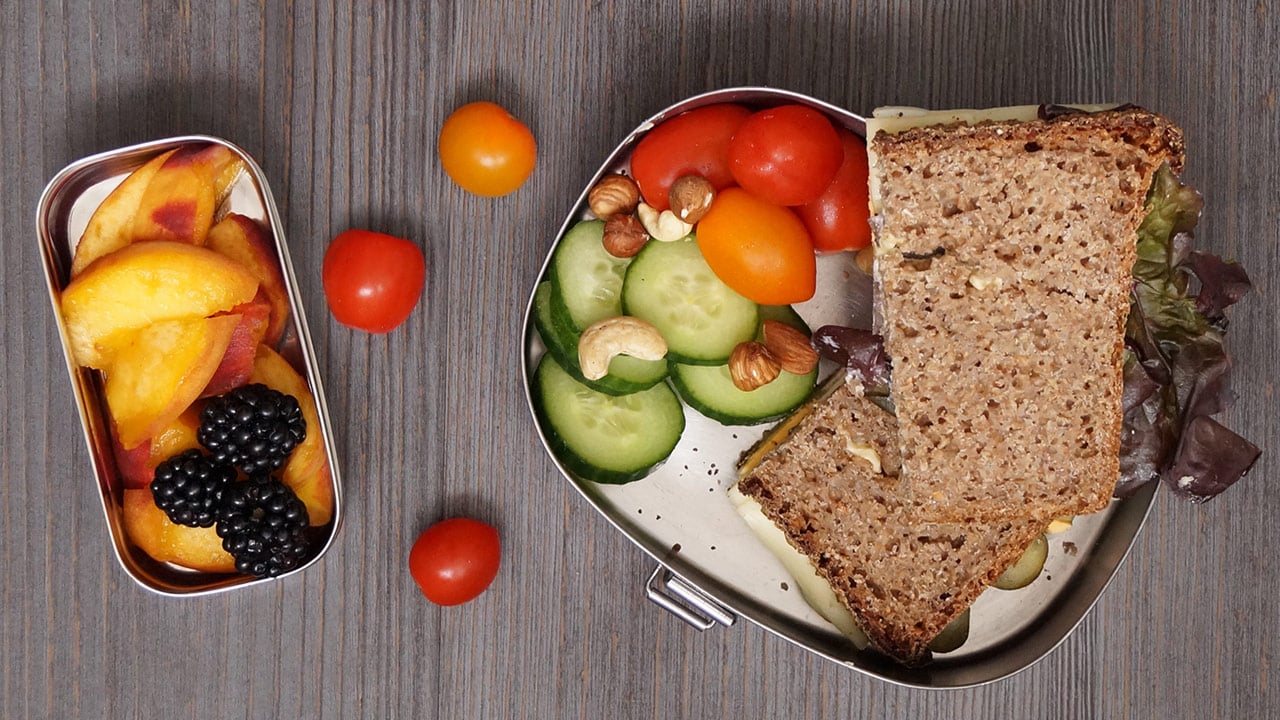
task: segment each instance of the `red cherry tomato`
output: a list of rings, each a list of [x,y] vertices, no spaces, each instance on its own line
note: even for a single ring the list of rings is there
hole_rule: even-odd
[[[683,176],[694,174],[705,177],[718,191],[735,183],[728,163],[728,149],[731,138],[750,113],[745,107],[732,104],[719,104],[693,109],[662,122],[646,134],[637,145],[632,155],[631,170],[647,204],[661,211],[669,208],[669,191],[674,181]]]
[[[756,112],[743,122],[729,145],[729,161],[732,174],[738,185],[762,199],[775,204],[789,206],[802,205],[816,200],[833,179],[843,160],[843,154],[839,137],[829,120],[819,111],[800,105],[785,105]]]
[[[536,142],[530,129],[498,104],[482,101],[462,105],[446,119],[439,136],[438,146],[441,162],[447,174],[463,189],[480,196],[495,197],[508,194],[519,188],[533,171],[536,160]]]
[[[844,152],[844,159],[834,179],[818,199],[795,209],[809,231],[815,250],[822,252],[832,252],[862,249],[871,243],[868,181],[869,171],[865,142],[848,130],[841,128],[839,132]]]
[[[353,229],[339,234],[330,244],[325,254],[322,271],[323,285],[331,312],[341,324],[373,333],[388,333],[405,321],[416,306],[425,284],[425,261],[422,251],[411,241],[372,231]]]
[[[468,518],[451,518],[431,526],[418,537],[411,550],[409,558],[410,573],[428,599],[439,605],[450,606],[468,602],[488,588],[497,575],[500,559],[500,542],[497,530],[488,524]]]
[[[696,239],[705,260],[719,278],[738,293],[760,304],[779,305],[806,301],[814,295],[816,283],[816,263],[813,249],[803,224],[791,209],[763,201],[740,188],[727,188],[717,195],[708,213],[697,225]]]

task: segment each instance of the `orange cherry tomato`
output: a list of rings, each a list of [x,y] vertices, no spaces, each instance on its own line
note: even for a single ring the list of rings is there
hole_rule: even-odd
[[[521,186],[533,171],[537,153],[536,142],[529,128],[500,106],[492,102],[480,101],[464,105],[453,112],[446,120],[439,135],[438,148],[442,165],[451,179],[465,190],[480,196],[495,197],[509,194]]]
[[[792,210],[762,200],[740,188],[727,188],[717,195],[709,212],[697,225],[696,239],[703,256],[718,277],[738,293],[760,304],[777,305],[802,302],[813,297],[816,284],[816,263],[813,248],[804,225]]]

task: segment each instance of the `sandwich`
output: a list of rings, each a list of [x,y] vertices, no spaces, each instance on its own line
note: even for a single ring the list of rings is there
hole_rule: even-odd
[[[860,343],[829,343],[840,333],[818,331],[814,344],[851,364],[844,382],[814,401],[745,458],[731,494],[743,515],[761,514],[806,558],[877,649],[910,665],[929,660],[929,642],[968,607],[1055,519],[1103,510],[1115,493],[1189,466],[1195,470],[1172,483],[1193,496],[1211,496],[1248,471],[1259,451],[1208,417],[1222,409],[1226,389],[1222,310],[1248,290],[1247,275],[1231,263],[1194,262],[1179,234],[1191,228],[1178,210],[1190,200],[1173,175],[1183,168],[1183,133],[1167,119],[1136,107],[1088,108],[1031,106],[990,111],[895,112],[867,121],[874,251],[875,333],[854,333]],[[1177,304],[1180,337],[1152,319]],[[1203,352],[1168,355],[1180,341],[1196,342]],[[1188,271],[1201,280],[1200,297],[1188,297]]]
[[[1156,171],[1165,164],[1178,173],[1184,164],[1182,131],[1159,115],[1133,107],[969,124],[893,126],[905,119],[869,122],[872,212],[878,219],[875,265],[883,340],[893,368],[892,398],[898,414],[903,460],[923,516],[937,520],[994,519],[1031,516],[1042,520],[1097,511],[1107,506],[1117,480],[1121,426],[1124,335],[1138,228],[1145,216],[1144,199]]]
[[[852,628],[813,597],[814,592],[802,580],[799,586],[807,601],[836,626],[856,639],[863,634],[877,649],[910,665],[922,664],[931,658],[930,643],[969,606],[1045,530],[1045,524],[1027,517],[990,522],[944,523],[921,521],[919,505],[904,488],[896,417],[867,397],[859,381],[839,375],[829,395],[815,400],[779,447],[743,463],[739,481],[729,493],[741,515],[766,518],[781,529],[791,547],[812,561],[812,566],[852,617]]]

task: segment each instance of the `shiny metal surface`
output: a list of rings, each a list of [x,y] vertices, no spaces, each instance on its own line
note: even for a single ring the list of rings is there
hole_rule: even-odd
[[[247,153],[227,141],[211,136],[191,135],[154,141],[90,156],[65,167],[47,185],[38,202],[36,224],[51,305],[59,333],[79,413],[115,555],[126,572],[143,588],[162,595],[177,596],[205,595],[282,579],[305,569],[319,560],[334,540],[342,519],[342,485],[324,393],[279,214],[262,169]],[[123,482],[112,447],[109,419],[99,371],[75,366],[59,309],[61,292],[69,281],[71,261],[76,246],[94,210],[127,175],[155,156],[185,144],[220,144],[242,157],[246,169],[235,182],[216,219],[234,211],[263,222],[271,233],[291,304],[292,317],[278,350],[304,375],[314,396],[334,490],[334,518],[322,530],[324,535],[320,551],[307,564],[275,579],[257,579],[243,575],[198,572],[153,560],[130,542],[124,528],[122,512]]]
[[[990,683],[1030,666],[1062,642],[1089,611],[1125,557],[1148,512],[1155,490],[1153,485],[1095,515],[1078,518],[1070,530],[1050,537],[1050,555],[1040,579],[1018,591],[989,590],[973,605],[970,638],[958,651],[940,655],[926,668],[906,668],[872,651],[860,651],[806,604],[789,575],[738,517],[724,493],[735,482],[734,468],[741,453],[756,443],[768,426],[724,427],[686,408],[686,430],[670,459],[646,478],[627,485],[600,485],[577,478],[551,457],[581,495],[628,538],[693,589],[727,609],[829,660],[893,683],[923,688],[958,688]],[[646,132],[662,120],[689,109],[719,102],[739,102],[755,108],[794,102],[817,108],[858,135],[866,135],[863,118],[807,96],[768,88],[748,87],[716,91],[686,99],[654,115],[631,132],[607,159],[579,197],[559,231],[558,238],[574,223],[589,217],[586,193],[604,174],[627,170],[631,151]],[[870,279],[856,268],[852,253],[819,257],[817,295],[795,308],[812,327],[832,323],[871,327]],[[532,324],[532,288],[524,325],[525,353],[522,360],[526,397],[533,412],[530,379],[544,348]],[[706,617],[681,618],[692,624],[712,626]],[[541,268],[544,279],[554,244]],[[533,415],[545,447],[547,436]],[[822,377],[836,370],[824,363]]]

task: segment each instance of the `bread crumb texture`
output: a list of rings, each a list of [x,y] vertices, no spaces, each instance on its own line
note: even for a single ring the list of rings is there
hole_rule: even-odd
[[[1137,229],[1144,215],[1144,199],[1153,174],[1163,162],[1182,169],[1182,133],[1162,116],[1132,108],[1046,120],[924,127],[872,138],[882,196],[877,266],[885,343],[893,364],[892,394],[900,422],[898,441],[908,487],[924,518],[935,521],[1048,519],[1100,510],[1108,504],[1117,477],[1121,422],[1122,353]]]

